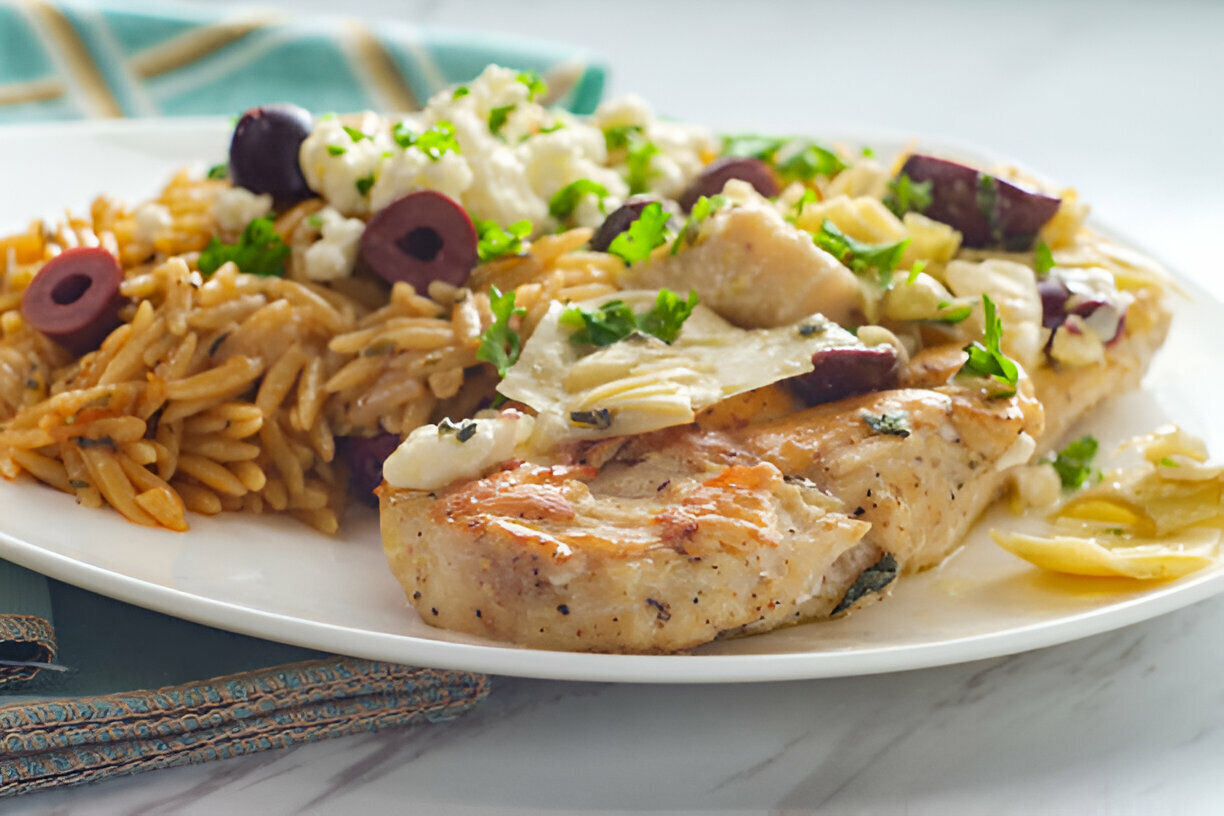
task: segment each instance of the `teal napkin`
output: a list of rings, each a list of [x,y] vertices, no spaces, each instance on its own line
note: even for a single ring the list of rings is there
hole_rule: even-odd
[[[157,768],[230,756],[411,722],[445,720],[466,711],[488,693],[487,677],[460,672],[427,670],[324,654],[211,629],[110,600],[0,561],[0,797]],[[234,115],[255,104],[290,101],[317,112],[414,109],[443,87],[470,80],[490,62],[539,73],[551,88],[545,101],[583,113],[593,110],[602,92],[605,71],[585,54],[564,46],[510,41],[498,36],[420,28],[396,21],[372,26],[355,20],[298,18],[275,12],[216,11],[158,2],[98,3],[0,0],[0,123],[131,116]]]

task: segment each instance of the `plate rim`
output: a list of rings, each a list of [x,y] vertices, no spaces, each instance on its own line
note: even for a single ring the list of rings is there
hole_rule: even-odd
[[[1191,575],[1106,606],[1005,629],[922,643],[862,648],[756,654],[614,654],[544,650],[505,644],[471,644],[355,628],[287,615],[180,590],[78,560],[25,541],[0,528],[0,557],[49,577],[112,598],[175,617],[253,637],[376,660],[528,678],[574,681],[683,684],[785,681],[867,675],[936,667],[988,659],[1053,646],[1122,628],[1198,603],[1224,591],[1224,571],[1218,570]],[[229,123],[223,116],[113,120],[89,120],[0,126],[0,140],[56,130],[102,136],[171,131],[212,132]],[[956,140],[876,129],[840,130],[820,137],[828,141],[927,145],[946,153],[1028,168],[999,154]],[[1222,304],[1196,280],[1180,273],[1128,236],[1123,243],[1154,258],[1190,297]],[[1092,228],[1110,236],[1118,232],[1092,218]]]

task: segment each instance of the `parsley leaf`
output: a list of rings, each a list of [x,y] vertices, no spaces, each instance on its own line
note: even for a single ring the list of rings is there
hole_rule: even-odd
[[[392,127],[391,132],[392,138],[399,147],[406,149],[412,145],[416,140],[415,133],[407,127],[404,122],[396,122]]]
[[[488,117],[488,126],[491,133],[500,136],[500,132],[506,123],[509,115],[517,106],[512,104],[510,105],[495,107],[490,110]]]
[[[524,251],[523,240],[532,233],[533,226],[530,221],[522,220],[509,225],[504,230],[496,221],[490,220],[475,219],[474,223],[479,237],[478,244],[478,259],[483,263],[505,256],[519,254]]]
[[[607,150],[610,151],[629,147],[630,139],[636,135],[640,135],[642,131],[641,127],[637,125],[615,125],[607,128],[603,131]]]
[[[1038,276],[1046,276],[1056,264],[1049,246],[1043,241],[1039,240],[1034,249],[1034,270]]]
[[[491,286],[489,295],[490,308],[494,316],[494,321],[480,336],[481,343],[476,353],[477,359],[493,364],[502,378],[519,358],[522,346],[521,336],[510,325],[511,318],[527,313],[525,309],[515,307],[516,294],[513,290],[503,294],[496,286]]]
[[[528,91],[528,100],[532,101],[546,94],[548,90],[548,86],[542,79],[536,71],[529,70],[518,73],[516,80],[527,87]]]
[[[1009,397],[1015,394],[1019,374],[1017,364],[1002,352],[1000,344],[1003,333],[1002,321],[997,317],[995,305],[988,295],[982,294],[984,314],[984,334],[982,342],[976,341],[963,348],[970,356],[957,374],[963,375],[990,378],[1010,388],[995,395],[999,397]]]
[[[628,229],[615,237],[606,251],[621,258],[628,265],[647,258],[654,249],[667,241],[667,225],[671,215],[663,209],[661,202],[652,202],[643,209],[639,218],[630,225]]]
[[[872,431],[878,434],[899,436],[906,439],[911,433],[909,422],[909,414],[905,411],[899,411],[894,413],[886,413],[879,415],[863,414],[862,418]]]
[[[912,266],[906,281],[907,285],[912,285],[917,281],[919,276],[924,272],[926,265],[925,260],[920,259],[915,261]],[[942,304],[939,308],[943,308]]]
[[[868,158],[874,158],[876,155],[875,150],[869,146],[866,145],[861,148],[860,153],[863,157]]]
[[[932,202],[932,181],[914,182],[907,174],[903,173],[888,183],[889,192],[882,201],[886,207],[899,217],[912,210],[920,213],[929,208]]]
[[[371,173],[355,180],[355,187],[362,196],[366,195],[375,183],[374,175]]]
[[[391,134],[398,147],[405,149],[415,146],[433,161],[438,161],[446,152],[461,153],[460,146],[456,138],[454,124],[447,120],[439,120],[434,126],[417,136],[402,122],[398,122],[393,125]]]
[[[220,163],[210,167],[206,174],[206,178],[212,180],[222,180],[227,178],[228,174],[228,163]]]
[[[271,217],[253,219],[243,231],[237,243],[227,245],[214,236],[198,258],[198,270],[206,276],[212,274],[226,262],[233,261],[243,273],[264,276],[284,276],[284,261],[290,253],[290,249],[275,230]]]
[[[796,201],[786,219],[792,223],[796,222],[802,215],[804,207],[808,204],[818,202],[820,198],[816,191],[811,188],[805,188],[801,197]]]
[[[570,216],[583,196],[588,195],[594,195],[599,198],[601,211],[603,210],[603,199],[609,195],[606,187],[587,178],[583,178],[570,183],[559,189],[551,198],[549,202],[550,215],[559,220],[564,220]]]
[[[728,199],[719,193],[711,197],[701,196],[694,204],[687,220],[673,242],[671,248],[671,255],[677,254],[682,244],[686,243],[690,245],[694,243],[700,230],[700,224],[712,214],[728,204]]]
[[[906,239],[892,244],[872,244],[861,242],[841,232],[828,218],[822,222],[821,230],[813,236],[816,245],[831,254],[857,274],[863,274],[873,269],[877,271],[881,288],[888,289],[892,284],[893,274],[910,239]]]
[[[631,194],[642,193],[648,189],[649,177],[653,174],[650,165],[652,157],[661,152],[659,147],[653,142],[641,140],[635,140],[631,138],[627,158],[627,166],[628,170],[627,179]]]
[[[470,94],[470,87],[463,85],[456,87],[452,94],[452,100],[456,100]]]
[[[969,304],[962,304],[958,305],[953,302],[940,300],[937,305],[942,314],[934,321],[947,324],[956,324],[962,322],[969,317],[972,312],[972,306]]]
[[[721,155],[743,158],[755,158],[767,161],[771,161],[779,150],[788,143],[789,139],[751,134],[742,135],[724,135],[723,140],[723,146]]]
[[[606,347],[635,333],[653,336],[669,344],[674,342],[698,301],[696,291],[690,291],[686,301],[669,289],[660,289],[653,308],[641,314],[635,314],[629,305],[620,300],[611,300],[592,312],[572,305],[563,311],[559,319],[562,324],[576,328],[570,338],[573,343]]]
[[[1091,467],[1091,463],[1099,448],[1099,442],[1089,434],[1070,443],[1052,459],[1042,459],[1043,463],[1051,464],[1058,474],[1063,487],[1074,489],[1082,487],[1088,480],[1100,477],[1100,472]]]
[[[367,134],[360,130],[347,125],[343,125],[342,128],[353,142],[358,142],[364,139],[371,139],[370,135]]]
[[[339,156],[344,154],[347,152],[347,148],[339,145],[327,145],[327,153],[332,156]]]
[[[809,181],[818,176],[832,177],[848,166],[833,152],[814,143],[807,142],[800,149],[777,163],[776,167],[784,181]]]

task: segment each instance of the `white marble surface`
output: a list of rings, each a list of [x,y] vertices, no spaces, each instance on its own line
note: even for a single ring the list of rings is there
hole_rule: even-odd
[[[497,678],[489,701],[460,721],[335,741],[2,802],[4,814],[302,813],[770,812],[893,813],[1216,813],[1224,809],[1219,769],[1224,743],[1224,597],[1146,623],[1040,652],[958,666],[865,678],[730,686],[647,686],[582,684]],[[1224,3],[978,2],[657,2],[622,0],[614,3],[369,0],[344,4],[346,12],[557,39],[568,37],[605,55],[613,70],[611,92],[640,91],[670,115],[765,131],[813,132],[875,128],[951,137],[1004,150],[1053,177],[1076,184],[1102,217],[1222,295],[1218,244],[1224,224],[1224,161],[1220,157],[1224,92]],[[336,12],[326,0],[297,0],[295,9]]]

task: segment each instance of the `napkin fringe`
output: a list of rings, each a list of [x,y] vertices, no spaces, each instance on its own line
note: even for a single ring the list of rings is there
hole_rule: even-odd
[[[14,652],[15,657],[21,660],[45,663],[53,663],[57,650],[57,644],[51,623],[44,618],[30,615],[5,614],[0,616],[0,641],[6,648],[23,650],[19,656]],[[0,689],[7,685],[30,680],[40,671],[39,667],[0,667]]]

